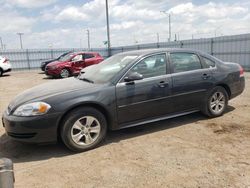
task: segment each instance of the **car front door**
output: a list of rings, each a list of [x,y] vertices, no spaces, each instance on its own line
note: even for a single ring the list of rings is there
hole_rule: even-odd
[[[172,98],[174,102],[174,111],[179,112],[177,111],[182,111],[195,109],[199,109],[203,103],[208,90],[213,86],[213,78],[210,69],[203,67],[202,63],[198,55],[194,53],[178,52],[169,53],[172,78]]]
[[[78,74],[84,66],[85,64],[85,63],[84,59],[83,54],[79,54],[74,57],[73,58],[71,61],[72,61],[72,68],[73,74]]]
[[[132,122],[140,121],[157,117],[162,116],[169,112],[171,109],[171,101],[169,97],[171,93],[171,77],[167,73],[167,67],[166,54],[166,53],[149,56],[143,59],[128,71],[124,78],[130,74],[136,72],[142,75],[144,79],[130,82],[126,82],[122,80],[117,84],[116,88],[117,104],[117,108],[118,122],[123,126]]]

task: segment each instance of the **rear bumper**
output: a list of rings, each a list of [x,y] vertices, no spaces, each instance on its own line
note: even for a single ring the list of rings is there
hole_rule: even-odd
[[[8,136],[13,139],[19,141],[23,142],[36,143],[47,143],[56,142],[57,140],[57,123],[60,116],[60,114],[53,114],[40,116],[28,117],[20,117],[9,115],[7,115],[5,111],[4,114],[2,118],[3,125]]]
[[[40,67],[42,71],[46,71],[45,70],[46,65],[41,65],[41,67]]]
[[[234,98],[239,95],[244,91],[245,87],[245,79],[244,77],[240,77],[239,81],[233,84],[230,89],[231,89],[231,95],[230,99]]]

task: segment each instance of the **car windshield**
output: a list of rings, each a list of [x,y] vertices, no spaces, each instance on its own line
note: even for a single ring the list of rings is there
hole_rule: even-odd
[[[96,65],[93,65],[83,69],[78,77],[78,79],[86,81],[93,83],[105,83],[110,82],[111,79],[119,72],[123,69],[130,63],[135,60],[138,56],[136,55],[115,55],[111,57]]]
[[[59,59],[59,61],[67,61],[71,59],[74,54],[70,53],[68,54],[67,54],[63,56],[62,55]]]

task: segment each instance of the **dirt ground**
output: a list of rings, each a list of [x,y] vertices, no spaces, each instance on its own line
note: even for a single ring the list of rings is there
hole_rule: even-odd
[[[50,187],[54,188],[61,187],[154,187],[232,187],[236,187],[243,188],[250,187],[250,73],[245,73],[246,81],[246,89],[242,95],[230,101],[228,110],[224,116],[213,119],[208,119],[199,113],[189,115],[155,123],[113,132],[109,132],[107,137],[103,144],[98,148],[87,152],[76,154],[68,151],[62,144],[48,145],[29,145],[16,142],[9,139],[4,133],[4,129],[0,125],[0,157],[7,157],[13,160],[14,164],[16,181],[15,187]],[[0,115],[1,115],[11,99],[24,90],[41,83],[55,81],[36,71],[29,72],[13,72],[5,76],[0,78]]]

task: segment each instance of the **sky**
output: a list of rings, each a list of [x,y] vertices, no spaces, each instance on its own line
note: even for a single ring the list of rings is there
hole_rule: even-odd
[[[209,37],[250,33],[250,0],[228,0],[216,1],[196,0],[192,1],[188,0],[109,0],[110,30],[111,46],[121,46],[157,42],[157,34],[158,32],[160,42],[167,42],[169,35],[168,14],[171,15],[172,40],[174,40],[176,33],[176,38],[180,40],[195,38],[205,38]],[[25,33],[22,37],[23,41],[23,47],[31,49],[36,48],[87,48],[87,28],[90,32],[90,43],[91,47],[105,47],[104,43],[107,39],[106,30],[105,0],[0,0],[0,36],[7,49],[16,49],[20,47],[18,32]],[[164,10],[167,14],[160,12]]]

